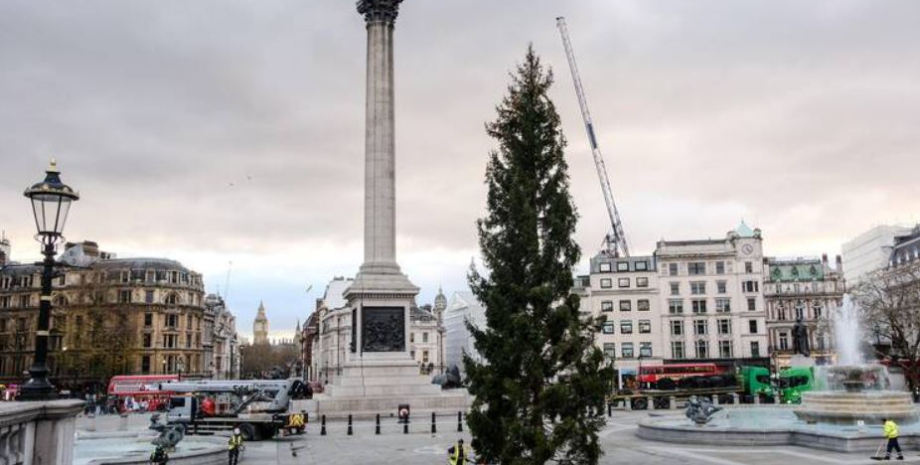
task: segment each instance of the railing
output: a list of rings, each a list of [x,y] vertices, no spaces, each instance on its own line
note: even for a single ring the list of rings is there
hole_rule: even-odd
[[[26,459],[26,450],[31,450],[34,439],[34,423],[25,422],[7,425],[0,427],[0,463],[5,464],[18,464],[25,463]],[[32,441],[27,441],[28,437]]]
[[[84,405],[83,401],[65,400],[46,402],[0,402],[0,465],[20,465],[38,463],[53,465],[70,465],[73,458],[73,446],[75,417]],[[42,424],[41,434],[37,434],[38,423]]]

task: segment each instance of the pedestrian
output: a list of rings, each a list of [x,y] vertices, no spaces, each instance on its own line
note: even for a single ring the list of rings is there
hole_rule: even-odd
[[[463,439],[462,438],[458,440],[456,445],[448,449],[448,459],[450,465],[466,465],[467,462],[468,452],[465,448]]]
[[[243,447],[243,438],[239,427],[235,427],[229,440],[229,465],[237,465],[239,460],[239,456],[241,451]]]
[[[885,460],[890,460],[892,450],[896,450],[898,454],[897,460],[904,460],[898,440],[899,430],[897,423],[893,419],[887,418],[883,420],[884,424],[883,430],[885,438],[888,440],[887,445]]]

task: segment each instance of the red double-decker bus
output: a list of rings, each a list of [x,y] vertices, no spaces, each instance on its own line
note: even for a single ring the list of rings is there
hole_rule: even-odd
[[[145,401],[149,411],[155,411],[167,402],[172,392],[160,390],[160,383],[179,382],[179,375],[120,375],[111,378],[108,388],[108,394],[120,398],[119,408],[124,410],[124,400],[131,397],[135,404]]]
[[[726,371],[712,363],[689,363],[687,364],[675,364],[663,365],[643,366],[639,368],[638,382],[654,386],[660,379],[670,379],[676,381],[680,379],[689,377],[721,375]]]

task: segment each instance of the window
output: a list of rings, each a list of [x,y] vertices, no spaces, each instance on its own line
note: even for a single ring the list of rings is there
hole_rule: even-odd
[[[148,289],[145,293],[145,303],[148,304],[153,304],[154,302],[154,291]]]
[[[698,314],[707,313],[706,299],[691,299],[692,308],[692,312]]]
[[[708,341],[704,340],[696,340],[696,358],[705,359],[709,357],[708,352]]]
[[[429,341],[429,333],[427,332],[423,332],[422,335],[422,342],[424,343],[428,343]]]
[[[753,341],[750,343],[751,353],[751,357],[755,358],[760,357],[760,348],[759,341]]]
[[[193,341],[192,334],[190,333],[186,333],[186,339],[185,337],[186,344],[185,348],[191,348],[192,346],[192,339]]]
[[[787,350],[789,349],[788,338],[788,334],[784,332],[780,332],[782,333],[779,333],[779,349],[782,350]]]
[[[174,334],[166,334],[168,335],[164,335],[164,348],[176,348],[178,336]]]
[[[0,296],[0,308],[9,308],[11,305],[11,296]]]
[[[635,270],[638,271],[647,271],[648,269],[648,262],[644,261],[637,261],[639,262],[635,262]]]
[[[684,334],[684,326],[683,321],[677,320],[671,320],[670,323],[670,330],[672,336],[679,336]]]
[[[153,325],[153,314],[151,313],[145,313],[144,318],[144,326],[147,327],[152,327]]]
[[[604,343],[603,346],[604,355],[609,359],[616,359],[616,347],[615,343]]]
[[[800,301],[796,303],[795,309],[795,313],[796,319],[803,319],[805,318],[804,313],[805,305]]]
[[[726,281],[718,281],[716,282],[717,286],[717,293],[720,294],[726,294],[727,292],[727,285]]]
[[[619,302],[619,310],[622,311],[631,311],[631,301],[627,300],[622,300],[620,301]]]
[[[716,310],[717,313],[729,313],[731,310],[731,304],[730,306],[731,298],[715,298]]]
[[[647,288],[648,286],[648,278],[644,277],[637,277],[636,280],[636,287],[643,288]]]
[[[707,320],[694,320],[694,335],[706,335],[708,332],[708,324]]]
[[[119,293],[119,298],[118,302],[123,304],[126,303],[131,303],[132,299],[132,292],[129,290],[120,290]]]
[[[715,263],[716,269],[716,274],[725,274],[725,262],[723,261],[719,261]]]
[[[702,275],[706,274],[706,262],[689,262],[688,265],[688,273],[691,275]]]
[[[684,343],[683,341],[671,341],[671,351],[673,359],[685,359]]]
[[[171,328],[175,329],[178,325],[178,315],[172,314],[168,315],[166,315],[166,327]]]
[[[676,263],[670,263],[669,266],[669,275],[673,276],[677,276],[678,274],[678,264]]]
[[[718,319],[718,334],[722,335],[726,335],[731,334],[731,319]]]
[[[178,301],[178,297],[177,294],[171,294],[167,296],[166,300],[166,304],[169,305],[177,305]]]
[[[621,352],[622,358],[629,359],[634,358],[634,352],[633,343],[622,343],[622,347]]]
[[[128,283],[130,278],[130,272],[128,271],[121,271],[119,281],[122,283]]]
[[[753,263],[749,261],[747,262],[745,262],[745,273],[753,273]]]
[[[652,351],[652,344],[649,342],[640,342],[640,356],[644,358],[652,357],[653,356]]]
[[[680,293],[680,283],[678,282],[671,282],[670,285],[670,294],[673,295],[679,295]]]
[[[7,332],[7,319],[3,318],[5,319],[0,319],[0,333],[4,333]]]
[[[645,299],[641,299],[637,301],[637,307],[638,311],[649,311],[650,309],[650,300]]]
[[[822,309],[821,304],[817,302],[813,304],[813,315],[815,319],[820,319],[822,316]]]
[[[615,323],[613,322],[604,322],[602,326],[602,330],[603,334],[614,334],[615,332]]]
[[[415,341],[415,333],[410,333],[410,343],[414,343]]]
[[[750,293],[759,292],[759,282],[757,281],[744,281],[742,284],[743,291],[746,292]]]
[[[638,323],[638,329],[640,334],[647,334],[651,333],[651,320],[639,320]]]
[[[756,302],[756,298],[752,297],[747,299],[747,303],[748,311],[756,311],[757,309]]]
[[[758,321],[756,320],[749,320],[749,330],[750,334],[758,334]]]
[[[141,362],[141,369],[142,373],[146,374],[150,373],[151,365],[151,361],[150,356],[142,356]]]
[[[617,262],[617,271],[622,272],[630,271],[629,270],[629,262],[625,261],[619,261],[621,262]]]
[[[25,308],[25,307],[29,307],[31,302],[31,296],[29,295],[21,295],[20,298],[19,306]]]
[[[732,358],[732,342],[729,340],[719,341],[719,354],[720,358],[726,359],[728,358]]]
[[[630,286],[630,279],[628,278],[619,278],[618,281],[618,287],[621,288],[629,288]]]
[[[676,314],[683,313],[683,299],[669,299],[669,313]]]
[[[609,278],[604,278],[600,280],[600,287],[604,289],[607,289],[612,288],[612,280]]]
[[[601,311],[604,312],[609,312],[613,311],[613,302],[611,301],[602,301],[601,304]]]
[[[632,321],[626,320],[620,322],[620,333],[623,334],[632,334],[633,332],[633,328]]]
[[[599,265],[599,271],[602,272],[610,272],[612,271],[611,264],[608,262],[601,262]]]
[[[690,285],[691,291],[691,295],[702,295],[706,293],[706,282],[691,282]]]
[[[192,325],[192,320],[193,318],[191,314],[187,314],[186,330],[187,329],[191,329]]]
[[[143,335],[143,347],[146,348],[151,348],[152,346],[152,335],[148,333]]]

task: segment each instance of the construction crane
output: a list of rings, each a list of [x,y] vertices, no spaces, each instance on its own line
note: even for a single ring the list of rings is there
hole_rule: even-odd
[[[588,106],[567,27],[564,17],[557,17],[557,25],[561,34],[574,84],[577,96],[593,156],[602,191],[611,223],[611,230],[605,237],[603,243],[605,254],[614,257],[630,257],[624,229],[620,217],[614,198],[604,159],[597,142],[593,121]]]

